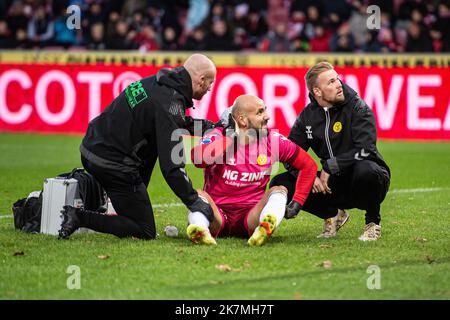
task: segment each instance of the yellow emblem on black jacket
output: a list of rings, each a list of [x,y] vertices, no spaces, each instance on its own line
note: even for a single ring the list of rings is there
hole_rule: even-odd
[[[333,131],[337,133],[339,133],[342,129],[342,123],[338,121],[339,122],[335,122],[333,126]]]

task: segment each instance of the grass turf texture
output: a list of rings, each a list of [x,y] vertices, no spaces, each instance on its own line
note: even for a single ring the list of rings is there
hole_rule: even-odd
[[[158,237],[155,241],[120,239],[104,234],[80,234],[72,236],[69,241],[58,241],[53,236],[27,234],[14,230],[11,214],[11,203],[33,191],[41,189],[43,179],[68,171],[80,165],[78,148],[81,137],[57,136],[0,134],[0,299],[450,299],[450,235],[449,231],[450,211],[450,143],[379,142],[379,148],[393,171],[391,190],[419,188],[441,188],[428,192],[390,192],[382,206],[382,237],[378,242],[364,243],[356,239],[363,229],[364,213],[358,210],[350,210],[350,219],[334,239],[316,239],[322,228],[322,221],[304,211],[295,219],[283,222],[271,240],[261,248],[247,247],[245,239],[219,239],[217,247],[197,246],[188,241],[185,233],[187,214],[183,206],[159,207],[155,209]],[[154,169],[149,192],[153,204],[180,203],[164,181],[158,168]],[[81,273],[81,290],[69,290],[65,284],[69,276],[66,269],[71,265],[79,265]],[[371,265],[379,265],[381,273],[381,290],[369,290],[366,285],[369,274],[366,269]],[[202,171],[188,165],[188,171],[195,187],[202,188]],[[178,238],[169,238],[163,234],[166,225],[175,225],[180,232]],[[329,259],[332,264],[330,268],[323,267],[322,263]],[[219,265],[225,265],[227,271],[220,270]],[[21,251],[24,255],[13,255]]]

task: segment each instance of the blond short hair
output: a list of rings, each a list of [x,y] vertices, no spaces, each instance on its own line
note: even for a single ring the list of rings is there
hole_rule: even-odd
[[[307,85],[307,87],[310,93],[313,94],[313,87],[316,85],[318,76],[323,72],[326,71],[334,69],[334,68],[329,62],[323,61],[318,63],[309,69],[305,76],[305,80]]]

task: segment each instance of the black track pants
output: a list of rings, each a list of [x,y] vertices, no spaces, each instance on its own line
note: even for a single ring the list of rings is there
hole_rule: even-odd
[[[144,239],[154,239],[156,235],[154,216],[150,200],[147,192],[147,188],[153,167],[151,164],[142,170],[129,173],[125,173],[96,166],[87,160],[82,156],[81,158],[84,168],[97,179],[105,190],[113,205],[117,213],[116,216],[88,213],[82,215],[82,226],[99,232],[111,234],[121,238],[126,237],[134,237]]]

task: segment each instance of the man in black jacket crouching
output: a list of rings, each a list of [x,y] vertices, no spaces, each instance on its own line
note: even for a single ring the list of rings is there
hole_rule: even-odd
[[[200,212],[212,221],[213,213],[211,206],[200,198],[186,173],[184,162],[177,160],[184,159],[183,150],[179,150],[181,135],[174,139],[173,133],[178,129],[187,129],[193,135],[194,122],[201,121],[202,131],[212,128],[213,124],[206,120],[195,120],[185,115],[186,109],[193,106],[192,99],[200,100],[211,88],[216,76],[216,68],[212,61],[202,54],[194,54],[187,59],[183,66],[172,69],[161,69],[157,74],[142,79],[131,84],[97,117],[90,122],[85,136],[80,147],[81,157],[84,168],[98,180],[105,190],[112,203],[117,215],[110,216],[65,205],[63,212],[63,221],[59,234],[60,238],[68,238],[78,227],[85,227],[100,232],[112,234],[121,237],[134,237],[144,239],[154,239],[156,235],[155,223],[151,204],[147,191],[153,168],[158,157],[162,174],[170,187],[191,212]]]
[[[296,120],[288,138],[307,151],[310,147],[321,160],[322,168],[315,180],[311,193],[303,206],[294,202],[290,203],[286,211],[286,218],[293,218],[302,209],[324,219],[324,231],[319,237],[334,237],[337,230],[344,225],[348,218],[348,213],[341,209],[359,208],[366,211],[365,220],[366,224],[363,232],[359,239],[363,241],[377,240],[381,236],[380,215],[380,205],[387,193],[390,182],[390,170],[376,147],[376,127],[373,112],[354,90],[339,80],[338,75],[331,64],[327,62],[320,62],[308,71],[305,78],[311,101],[300,114]],[[289,191],[288,203],[295,189],[295,184],[297,173],[294,169],[287,167],[288,171],[273,178],[270,185],[284,185]]]

